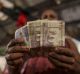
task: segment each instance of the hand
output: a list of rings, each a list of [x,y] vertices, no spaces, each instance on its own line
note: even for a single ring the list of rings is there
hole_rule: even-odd
[[[66,46],[64,47],[55,47],[57,48],[53,49],[53,52],[49,53],[49,57],[48,55],[49,60],[54,64],[52,65],[58,66],[56,67],[61,69],[62,67],[63,70],[74,71],[77,73],[79,72],[80,74],[80,66],[79,59],[80,61],[80,56],[77,49],[75,45],[72,41],[71,39],[66,39]]]
[[[24,44],[24,40],[22,39],[15,39],[17,40],[14,39],[10,41],[7,47],[6,56],[7,64],[10,66],[16,67],[19,66],[24,63],[24,54],[28,53],[29,52],[29,48],[28,50],[27,48]]]

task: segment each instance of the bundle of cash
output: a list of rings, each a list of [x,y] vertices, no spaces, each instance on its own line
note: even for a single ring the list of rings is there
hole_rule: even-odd
[[[22,27],[17,30],[16,30],[15,34],[15,38],[24,38],[25,42],[27,46],[27,47],[32,48],[40,47],[45,46],[47,47],[50,46],[48,47],[52,46],[50,47],[54,46],[52,47],[57,46],[64,46],[65,44],[65,23],[63,21],[57,20],[52,21],[54,20],[35,20],[37,21],[33,21],[27,22],[27,24],[26,25]]]

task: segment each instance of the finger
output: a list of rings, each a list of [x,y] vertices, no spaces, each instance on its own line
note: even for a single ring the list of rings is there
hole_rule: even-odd
[[[22,58],[21,58],[19,59],[18,59],[14,61],[8,61],[7,64],[13,66],[15,66],[23,64],[23,62],[24,62]]]
[[[73,68],[72,65],[68,64],[66,64],[57,60],[52,58],[53,57],[48,57],[48,59],[54,64],[52,65],[57,65],[55,66],[62,68],[60,67],[67,69],[72,69]]]
[[[64,63],[69,64],[74,64],[75,61],[76,60],[71,57],[69,57],[62,55],[60,55],[54,52],[53,52],[49,54],[49,57],[53,57],[52,58]]]
[[[12,54],[7,54],[6,57],[7,61],[11,60],[15,60],[23,57],[23,54],[21,53],[10,53]]]
[[[10,48],[5,52],[10,53],[18,53],[16,52],[21,53],[28,53],[30,50],[25,46],[15,46]]]
[[[24,44],[24,39],[20,38],[18,39],[14,39],[9,42],[7,46],[7,47],[11,47],[19,44]]]
[[[68,37],[65,41],[66,43],[66,47],[71,48],[69,49],[74,50],[78,52],[77,49],[77,48],[74,42],[69,38]]]
[[[59,54],[65,55],[71,57],[72,57],[76,54],[74,52],[67,48],[61,47],[57,47],[54,49],[54,53],[55,52]]]
[[[24,62],[22,58],[15,60],[14,63],[15,65],[22,64]]]

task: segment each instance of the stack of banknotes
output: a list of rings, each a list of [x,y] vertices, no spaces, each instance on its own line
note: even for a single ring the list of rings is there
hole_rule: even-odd
[[[15,35],[15,39],[20,38],[24,38],[24,40],[26,44],[27,47],[32,48],[40,47],[44,46],[48,47],[52,46],[50,47],[59,46],[64,46],[65,44],[65,25],[64,21],[58,20],[59,21],[55,20],[54,21],[52,20],[35,20],[37,21],[33,21],[27,22],[27,24],[26,25],[16,30]]]

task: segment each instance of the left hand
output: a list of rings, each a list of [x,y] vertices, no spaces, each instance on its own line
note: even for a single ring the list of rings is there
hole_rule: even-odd
[[[53,65],[57,66],[56,67],[61,69],[62,68],[64,70],[73,71],[77,73],[79,72],[80,74],[80,55],[75,45],[71,39],[66,39],[66,43],[65,47],[55,47],[57,48],[53,49],[53,52],[49,53],[48,59],[53,63]]]

